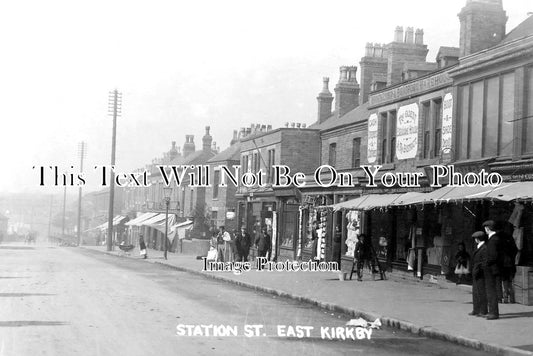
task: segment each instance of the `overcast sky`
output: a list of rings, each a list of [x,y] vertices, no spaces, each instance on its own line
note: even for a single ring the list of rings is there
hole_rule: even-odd
[[[358,65],[366,42],[390,43],[397,25],[424,28],[424,40],[429,49],[428,61],[433,61],[439,46],[458,46],[459,22],[457,16],[466,0],[436,1],[431,0],[315,1],[271,0],[267,1],[233,0],[168,1],[94,0],[85,2],[48,0],[44,1],[8,0],[0,2],[0,115],[2,126],[0,130],[0,192],[21,191],[51,192],[61,190],[39,187],[38,173],[31,166],[46,165],[75,166],[74,172],[78,172],[77,145],[82,140],[88,142],[88,154],[85,166],[109,164],[112,120],[107,115],[107,93],[117,87],[123,94],[123,116],[118,120],[117,165],[126,172],[143,166],[169,149],[172,140],[182,147],[186,133],[195,135],[196,148],[200,149],[205,126],[210,124],[213,138],[222,149],[227,148],[234,130],[252,123],[270,124],[275,128],[290,122],[312,123],[316,118],[316,95],[321,90],[322,76],[329,76],[331,91],[337,81],[339,65]],[[529,0],[504,0],[508,31],[526,18],[528,11],[533,11]],[[87,186],[88,191],[96,189],[96,181],[91,179]]]

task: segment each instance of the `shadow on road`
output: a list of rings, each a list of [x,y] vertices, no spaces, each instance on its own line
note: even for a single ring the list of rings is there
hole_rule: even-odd
[[[0,297],[20,297],[39,296],[52,296],[56,294],[38,293],[0,293]]]
[[[55,326],[68,325],[70,324],[65,322],[59,321],[34,321],[28,320],[30,321],[0,321],[0,327],[14,327],[35,326]]]

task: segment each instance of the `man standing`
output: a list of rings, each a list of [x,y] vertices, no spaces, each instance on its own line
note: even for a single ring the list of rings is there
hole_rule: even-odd
[[[487,238],[484,232],[478,231],[471,236],[476,241],[477,247],[473,255],[472,269],[473,285],[472,291],[473,301],[473,311],[468,315],[477,316],[486,316],[487,312],[487,294],[485,285],[484,266],[486,263],[487,249],[486,242]]]
[[[491,220],[483,222],[483,226],[488,237],[487,246],[487,257],[484,272],[488,306],[488,311],[487,320],[494,320],[499,318],[499,311],[498,306],[499,296],[501,293],[501,278],[502,260],[501,239],[495,230],[495,222]]]
[[[257,237],[255,241],[255,243],[257,247],[258,253],[258,257],[266,257],[268,252],[271,250],[271,238],[267,231],[267,227],[263,227],[261,232]]]
[[[311,258],[313,261],[319,259],[318,257],[317,259],[318,236],[317,229],[318,231],[318,225],[317,221],[314,221],[313,224],[311,232],[312,249],[312,253]]]
[[[222,262],[231,262],[232,258],[231,239],[231,235],[226,231],[224,226],[221,226],[220,229],[218,241],[219,246],[218,249],[218,254],[222,253]]]
[[[239,234],[237,234],[236,240],[235,242],[239,257],[238,261],[240,261],[247,262],[251,243],[251,237],[246,231],[244,226],[242,226]]]

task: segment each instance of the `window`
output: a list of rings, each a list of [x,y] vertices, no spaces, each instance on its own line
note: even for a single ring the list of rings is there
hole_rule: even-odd
[[[526,72],[526,76],[527,92],[525,100],[527,104],[526,119],[524,120],[523,147],[523,153],[533,153],[533,67],[529,67]]]
[[[433,111],[434,115],[434,148],[433,152],[432,157],[439,157],[441,152],[441,140],[442,136],[441,132],[442,128],[442,99],[439,98],[433,101],[434,107]]]
[[[218,219],[218,211],[212,211],[211,214],[211,226],[214,228],[218,227],[217,221]]]
[[[249,168],[248,161],[248,155],[243,155],[242,160],[242,173],[244,173],[248,172]]]
[[[328,164],[333,167],[335,167],[336,163],[336,143],[331,143],[329,146],[329,159]]]
[[[190,216],[194,215],[194,211],[193,213],[194,207],[194,189],[191,189],[190,200],[190,210],[189,214]]]
[[[253,156],[253,169],[254,173],[256,173],[260,170],[260,166],[259,155],[258,153],[254,153]]]
[[[355,138],[353,139],[352,156],[352,168],[359,168],[360,166],[361,146],[361,138]]]
[[[499,156],[509,156],[513,153],[515,110],[515,80],[514,71],[459,87],[458,124],[458,159],[472,159]]]
[[[214,173],[213,192],[213,199],[217,199],[218,198],[220,179],[220,170],[215,170]]]
[[[382,140],[381,155],[381,163],[386,163],[387,161],[387,143],[388,121],[388,117],[387,113],[381,113],[381,136]]]
[[[392,111],[390,112],[389,113],[389,120],[390,128],[389,132],[390,140],[390,151],[389,162],[393,162],[396,158],[396,111]]]
[[[430,156],[430,132],[431,128],[430,107],[430,102],[422,103],[422,107],[423,131],[423,150],[422,154],[424,159],[428,159]]]
[[[270,149],[269,151],[268,149],[268,167],[266,168],[267,170],[267,182],[270,183],[271,183],[273,179],[274,173],[273,165],[275,165],[275,151],[274,149]]]

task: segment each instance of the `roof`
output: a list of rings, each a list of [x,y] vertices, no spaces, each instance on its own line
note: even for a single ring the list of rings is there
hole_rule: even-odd
[[[239,161],[240,159],[240,149],[241,145],[240,140],[229,147],[208,160],[209,164],[211,162],[232,161]]]
[[[513,41],[520,38],[528,36],[533,35],[533,15],[529,15],[527,19],[522,22],[507,34],[504,38],[500,43],[505,43]]]
[[[216,152],[210,149],[209,151],[199,150],[191,153],[185,157],[181,156],[177,157],[168,163],[170,165],[180,165],[199,164],[207,162],[211,158],[216,155]]]
[[[320,124],[317,122],[307,128],[314,129],[318,129],[322,131],[333,129],[337,127],[343,126],[348,124],[367,120],[369,115],[368,106],[368,101],[350,111],[341,117],[336,117],[336,115],[332,115],[325,121]]]
[[[436,56],[436,58],[443,57],[454,57],[459,58],[460,54],[460,48],[456,47],[441,46]]]
[[[423,62],[406,62],[404,65],[404,71],[408,71],[412,70],[417,71],[434,71],[438,68],[437,63]]]

